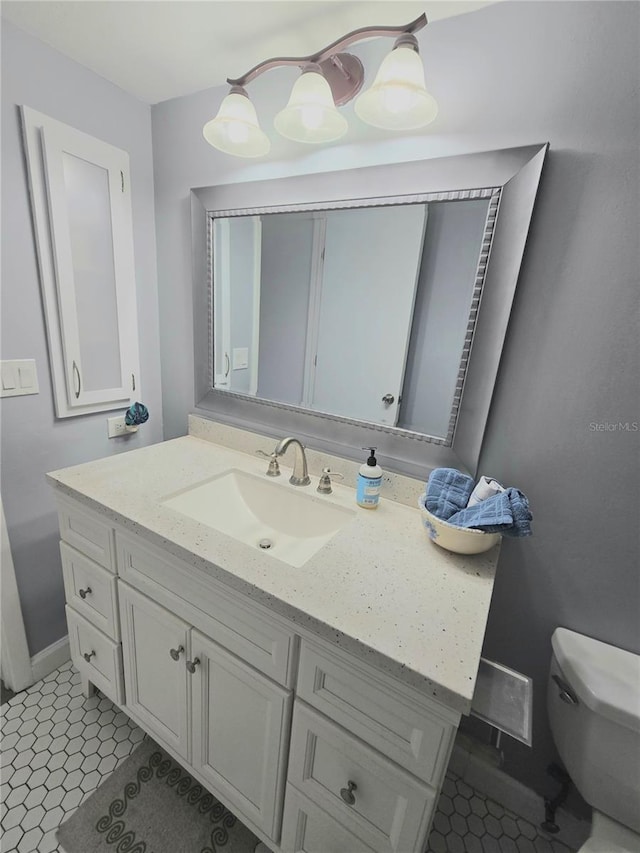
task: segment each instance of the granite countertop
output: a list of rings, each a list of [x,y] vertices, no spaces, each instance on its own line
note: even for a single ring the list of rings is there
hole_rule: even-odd
[[[111,519],[264,605],[459,712],[469,713],[492,592],[499,547],[481,555],[465,556],[450,554],[429,541],[421,525],[420,510],[383,498],[375,512],[357,507],[354,488],[334,484],[333,495],[319,497],[311,485],[307,494],[355,509],[354,517],[322,549],[298,569],[257,548],[253,548],[161,504],[170,495],[234,467],[264,477],[267,460],[192,436],[188,436],[50,473],[47,478],[60,491]],[[416,501],[423,485],[416,480]],[[290,489],[287,476],[278,479]]]

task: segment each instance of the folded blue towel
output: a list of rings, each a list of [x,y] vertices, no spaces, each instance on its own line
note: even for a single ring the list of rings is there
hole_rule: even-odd
[[[458,512],[467,506],[468,501],[474,487],[474,482],[472,478],[455,469],[447,468],[437,468],[430,474],[426,489],[426,507],[429,512],[443,520],[448,521],[453,514]]]
[[[506,536],[515,537],[524,537],[532,534],[530,523],[532,519],[528,501],[525,495],[515,488],[509,488],[504,491],[473,506],[465,508],[451,516],[447,519],[449,523],[461,527],[478,529],[488,533],[500,533]]]

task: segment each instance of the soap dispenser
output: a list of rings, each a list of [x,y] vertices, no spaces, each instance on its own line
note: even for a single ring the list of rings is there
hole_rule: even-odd
[[[358,476],[356,498],[358,505],[364,508],[373,509],[377,508],[379,499],[382,481],[382,470],[378,464],[375,455],[376,447],[362,448],[371,452],[365,464],[360,467]]]

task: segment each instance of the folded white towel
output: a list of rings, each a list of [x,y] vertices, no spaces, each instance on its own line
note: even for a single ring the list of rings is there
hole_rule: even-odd
[[[471,507],[491,497],[504,491],[503,486],[495,479],[484,476],[482,476],[473,490],[468,500],[467,507]]]

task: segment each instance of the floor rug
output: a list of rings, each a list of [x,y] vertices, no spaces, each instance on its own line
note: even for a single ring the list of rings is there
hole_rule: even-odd
[[[147,739],[78,809],[57,831],[58,842],[69,853],[218,853],[253,853],[259,840],[239,820],[152,740]]]

